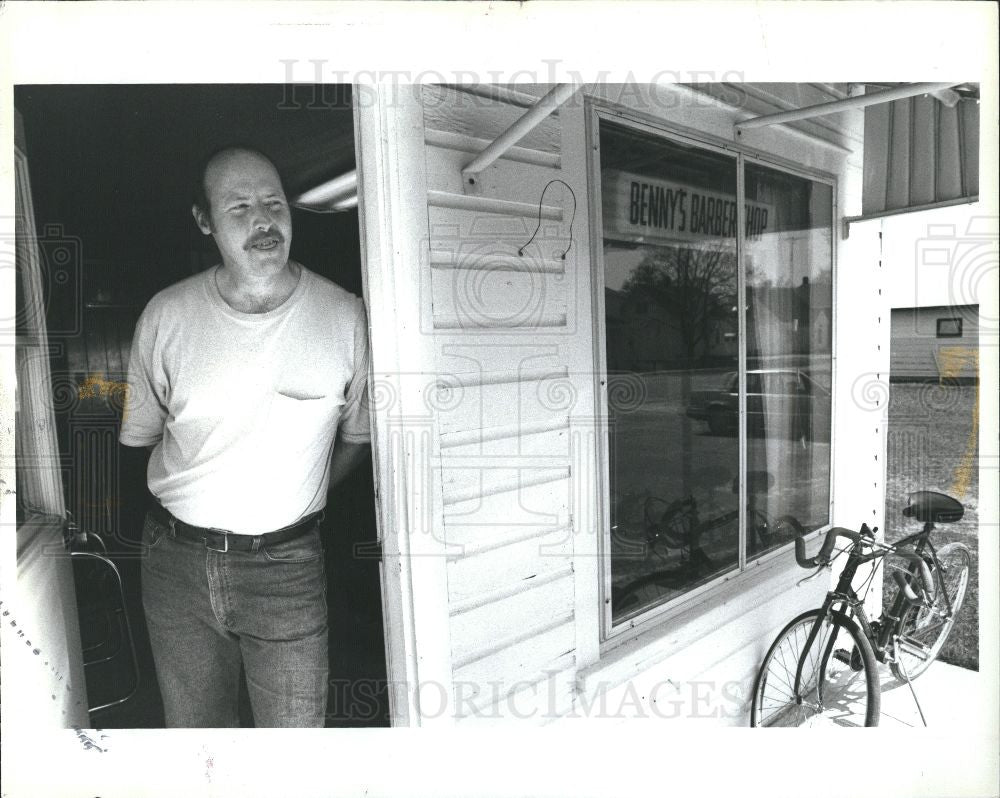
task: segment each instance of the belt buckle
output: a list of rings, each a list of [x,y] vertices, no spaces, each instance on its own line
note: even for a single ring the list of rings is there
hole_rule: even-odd
[[[219,549],[212,546],[207,538],[205,539],[206,549],[220,553],[227,553],[229,549],[228,546],[228,539],[231,533],[227,530],[216,528],[208,528],[208,531],[223,535],[224,542],[224,549]]]

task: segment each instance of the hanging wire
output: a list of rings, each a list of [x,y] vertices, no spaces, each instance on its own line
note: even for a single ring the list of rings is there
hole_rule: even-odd
[[[528,242],[518,249],[518,256],[523,256],[525,250],[533,241],[540,229],[542,218],[542,207],[545,193],[549,187],[554,183],[562,183],[570,193],[573,200],[573,208],[569,228],[569,245],[559,258],[564,261],[573,243],[572,230],[577,208],[577,201],[575,193],[568,183],[558,178],[549,181],[542,190],[538,206],[538,222],[536,228]]]

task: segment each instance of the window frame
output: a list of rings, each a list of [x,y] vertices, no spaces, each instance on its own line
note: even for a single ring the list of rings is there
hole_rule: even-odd
[[[792,541],[756,557],[747,559],[745,528],[747,496],[746,373],[746,323],[745,216],[745,166],[752,163],[830,186],[832,194],[830,226],[831,242],[831,430],[828,523],[807,535],[807,541],[821,537],[832,525],[836,459],[832,442],[835,438],[837,359],[837,250],[838,182],[836,176],[693,129],[673,124],[657,117],[598,98],[586,98],[587,173],[590,205],[592,282],[592,305],[595,323],[594,361],[599,379],[595,380],[596,404],[602,427],[598,436],[597,517],[599,523],[598,614],[600,621],[599,647],[602,654],[688,611],[698,599],[719,594],[727,583],[737,590],[765,565],[788,554]],[[610,546],[610,455],[607,425],[608,417],[606,326],[604,298],[604,234],[600,155],[600,125],[603,120],[672,142],[732,157],[737,171],[737,279],[740,310],[738,324],[739,451],[739,556],[737,564],[698,586],[615,624],[612,617]]]
[[[938,317],[936,320],[936,338],[962,338],[964,333],[963,328],[963,321],[962,317]],[[942,322],[951,323],[957,323],[957,331],[953,332],[942,332]]]

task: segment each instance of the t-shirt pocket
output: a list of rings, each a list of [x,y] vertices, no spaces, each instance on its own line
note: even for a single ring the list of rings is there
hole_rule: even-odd
[[[333,396],[281,391],[274,391],[267,419],[267,437],[276,449],[291,454],[314,448],[327,448],[335,432],[341,401]]]

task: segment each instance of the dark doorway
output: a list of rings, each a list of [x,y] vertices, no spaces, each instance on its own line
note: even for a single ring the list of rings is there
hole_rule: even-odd
[[[62,85],[15,87],[15,104],[23,118],[46,305],[56,416],[66,502],[78,527],[100,536],[122,575],[127,613],[139,663],[137,684],[129,659],[113,657],[86,667],[89,706],[111,705],[91,714],[92,725],[104,728],[143,728],[163,726],[163,714],[141,608],[137,543],[148,498],[145,483],[146,454],[117,444],[131,338],[138,314],[156,291],[218,262],[214,243],[197,230],[190,212],[196,168],[207,152],[236,142],[265,151],[279,167],[289,198],[356,167],[350,86],[218,85]],[[389,718],[378,559],[367,554],[376,538],[374,491],[370,461],[329,494],[325,523],[330,627],[330,695],[327,726],[388,726]],[[356,294],[363,294],[357,208],[330,215],[293,210],[292,258]],[[77,569],[77,593],[82,608],[102,589],[88,569]],[[81,615],[82,635],[107,636],[107,629],[88,630],[94,619]]]

